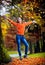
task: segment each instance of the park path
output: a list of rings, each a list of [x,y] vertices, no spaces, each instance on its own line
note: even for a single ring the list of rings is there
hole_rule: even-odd
[[[19,54],[10,54],[10,57],[14,57],[12,58],[17,57],[15,58],[19,57]],[[25,53],[22,53],[22,57],[24,54]]]

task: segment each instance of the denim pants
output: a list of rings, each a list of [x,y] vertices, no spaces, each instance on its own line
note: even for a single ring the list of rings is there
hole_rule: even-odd
[[[21,42],[24,43],[25,47],[25,55],[27,55],[28,49],[28,45],[29,47],[28,43],[23,35],[16,35],[16,38],[18,49],[19,56],[21,57],[21,49],[20,45],[21,47]]]

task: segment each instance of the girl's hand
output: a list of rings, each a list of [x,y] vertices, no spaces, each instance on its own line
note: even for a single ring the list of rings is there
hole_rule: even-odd
[[[5,19],[8,17],[5,16],[1,16]]]
[[[31,22],[36,23],[38,23],[34,20]]]

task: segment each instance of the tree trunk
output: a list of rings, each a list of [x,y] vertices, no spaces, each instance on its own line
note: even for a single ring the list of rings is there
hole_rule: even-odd
[[[36,53],[40,52],[40,50],[39,39],[36,43],[35,52]]]
[[[32,48],[32,44],[30,40],[29,47],[30,54],[33,53]]]
[[[42,35],[43,46],[42,47],[42,52],[45,52],[45,32],[43,32]]]
[[[0,18],[0,64],[3,63],[7,63],[11,60],[10,57],[7,52],[6,48],[4,47],[4,43],[2,34],[1,25],[1,15]]]

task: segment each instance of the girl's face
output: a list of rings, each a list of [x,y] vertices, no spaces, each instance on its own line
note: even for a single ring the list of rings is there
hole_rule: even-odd
[[[18,23],[22,23],[22,19],[19,17],[18,19],[17,17],[17,21]]]

